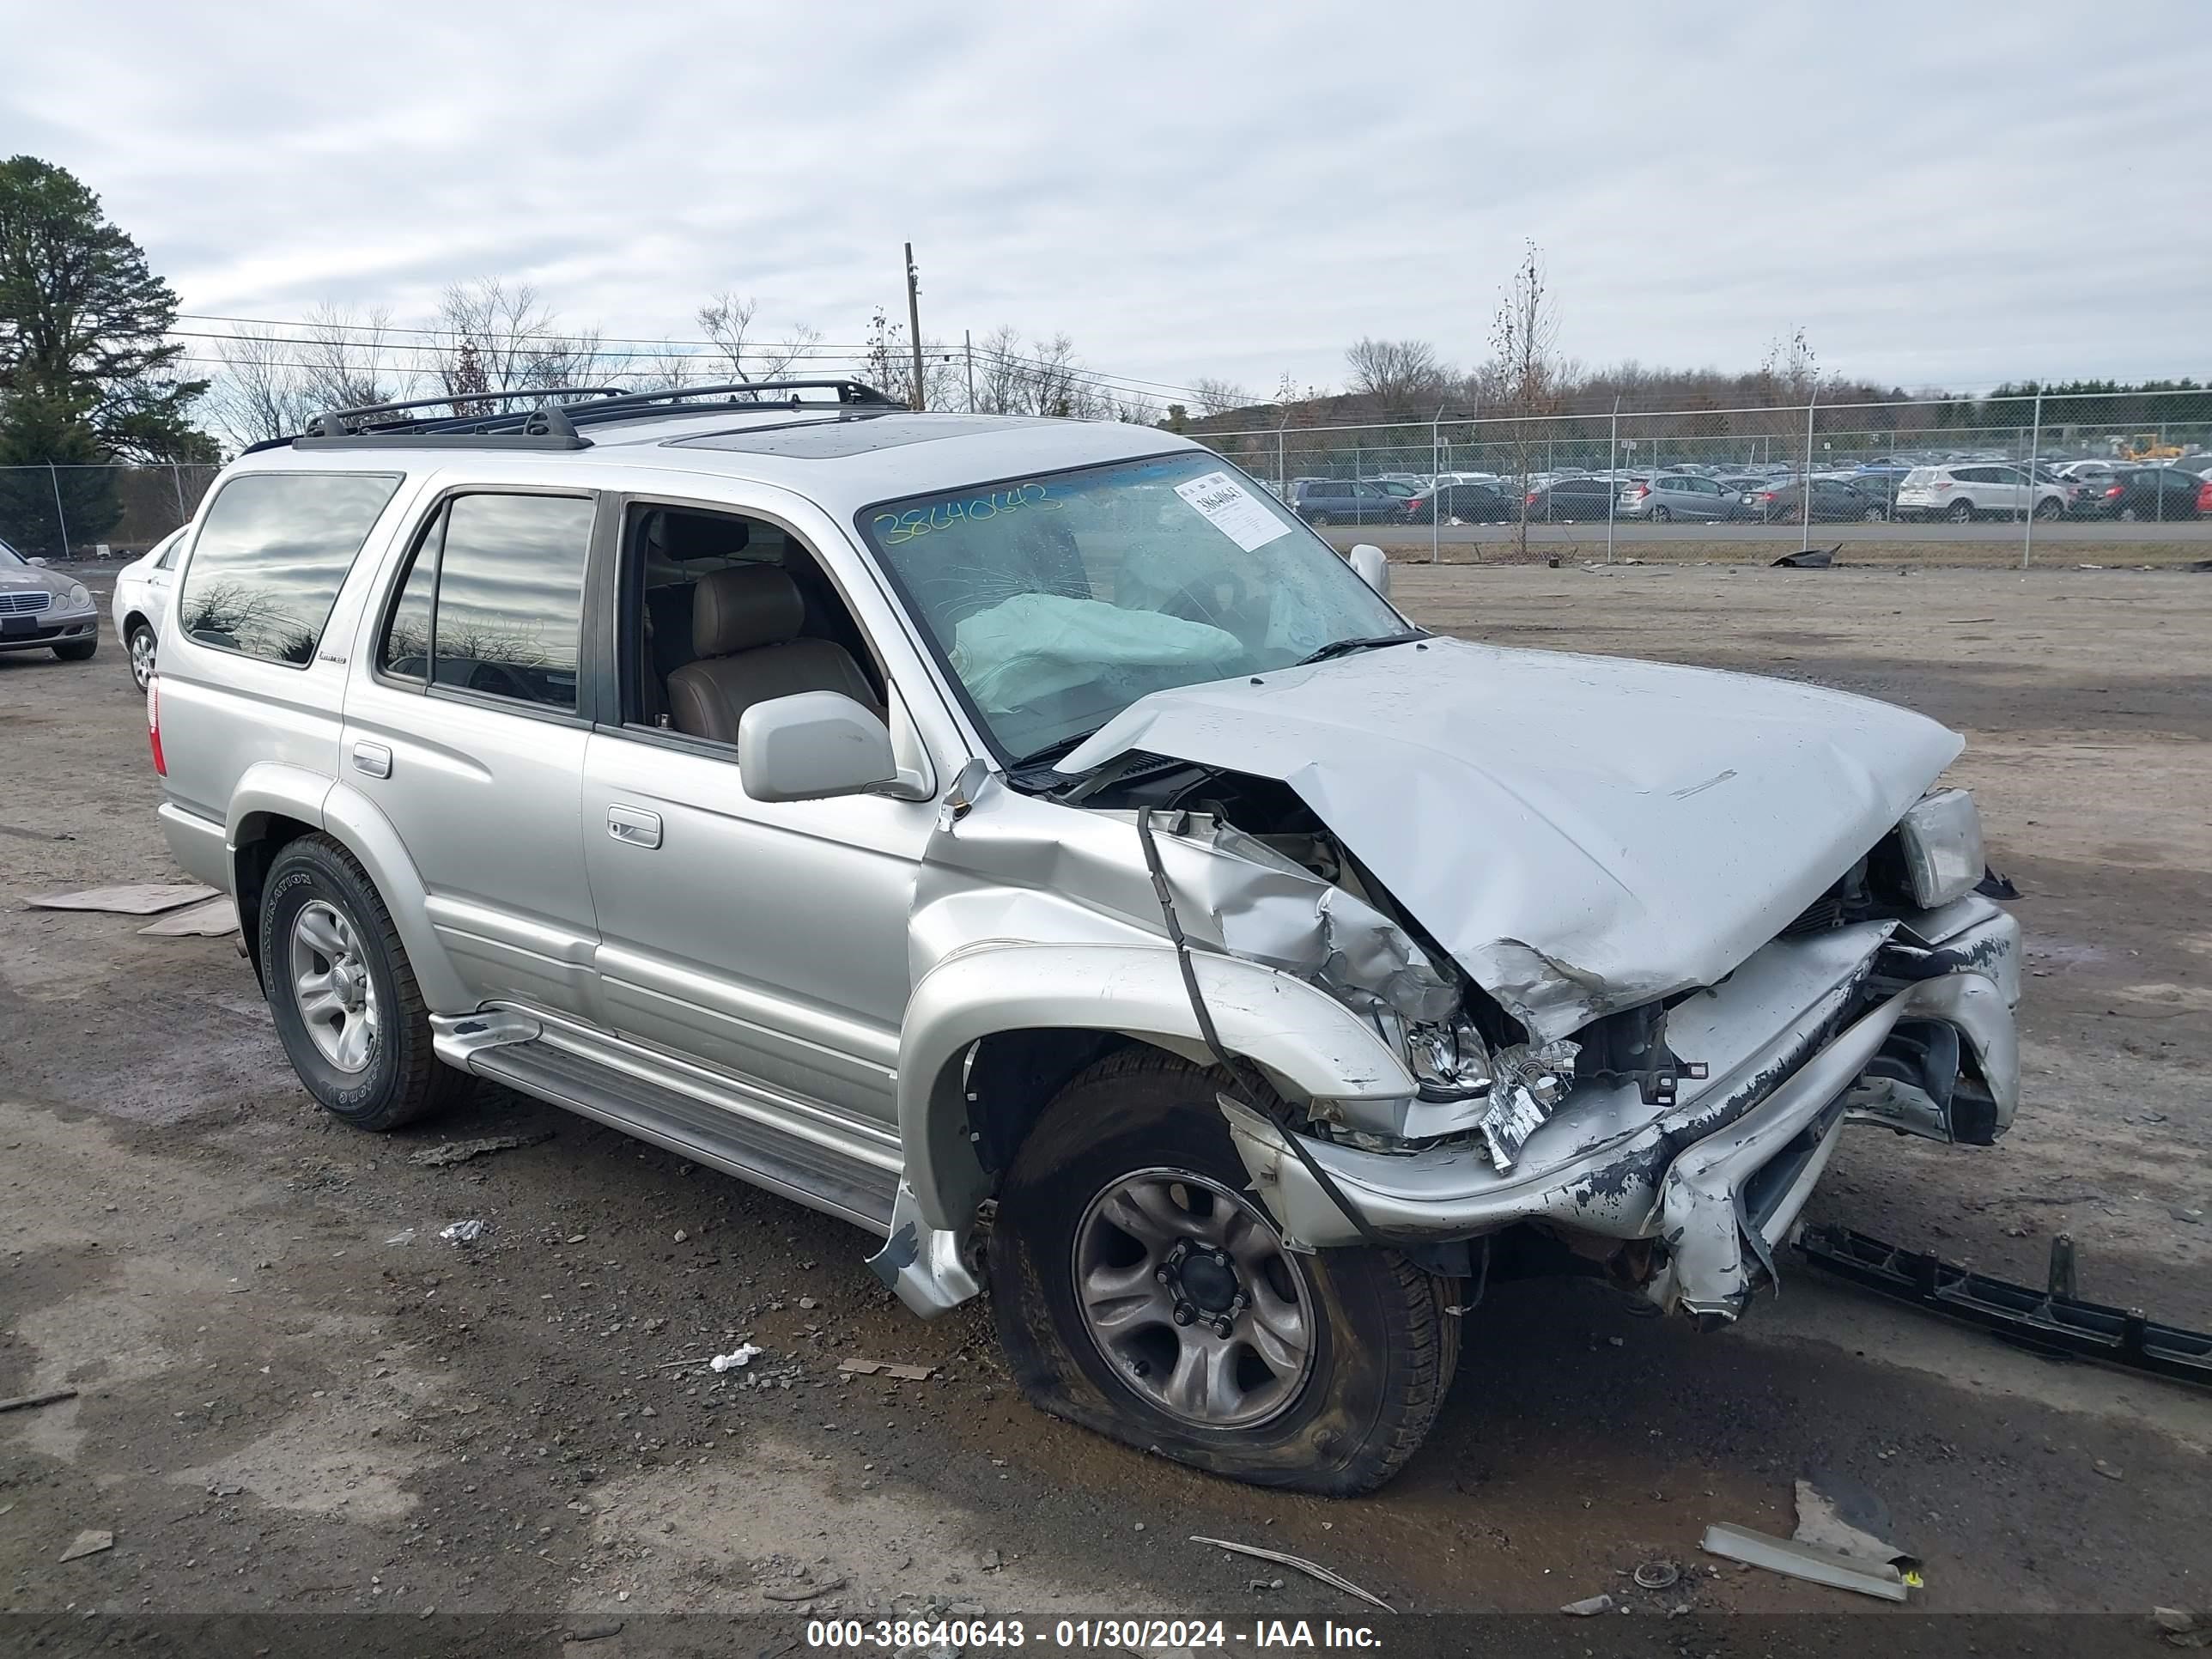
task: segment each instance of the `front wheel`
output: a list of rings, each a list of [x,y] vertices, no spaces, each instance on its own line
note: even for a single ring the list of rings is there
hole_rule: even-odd
[[[2063,504],[2056,499],[2046,498],[2037,505],[2034,516],[2039,520],[2046,521],[2054,520],[2060,517],[2063,509]]]
[[[2137,508],[2130,506],[2121,508],[2117,516],[2120,521],[2132,523],[2139,521],[2141,514]]]
[[[1875,505],[1865,509],[1861,516],[1863,522],[1874,523],[1885,521],[1887,515],[1884,508]]]
[[[1364,1248],[1293,1253],[1256,1200],[1215,1101],[1217,1075],[1155,1050],[1131,1049],[1097,1063],[1062,1090],[1015,1158],[1000,1194],[988,1250],[996,1325],[1018,1382],[1033,1405],[1129,1444],[1251,1484],[1339,1495],[1370,1491],[1389,1479],[1421,1443],[1440,1408],[1457,1359],[1458,1320],[1444,1312],[1450,1287],[1393,1252]]]
[[[273,860],[264,885],[258,927],[260,972],[277,1033],[301,1081],[324,1108],[356,1128],[388,1131],[465,1098],[474,1080],[435,1060],[427,1009],[389,912],[366,872],[343,846],[323,836],[307,836],[287,844]]]

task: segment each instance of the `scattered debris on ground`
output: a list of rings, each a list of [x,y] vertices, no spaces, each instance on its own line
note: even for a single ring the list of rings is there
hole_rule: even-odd
[[[115,1536],[111,1531],[88,1529],[79,1532],[73,1541],[58,1559],[61,1562],[67,1562],[112,1549]]]
[[[1661,1559],[1640,1564],[1632,1573],[1633,1581],[1641,1589],[1655,1591],[1672,1588],[1680,1578],[1680,1569],[1671,1560]]]
[[[1615,1605],[1613,1597],[1609,1594],[1601,1594],[1563,1605],[1559,1609],[1562,1613],[1577,1617],[1590,1617],[1610,1612]]]
[[[765,1352],[761,1346],[746,1341],[729,1353],[714,1355],[706,1362],[712,1371],[719,1373],[745,1367]]]
[[[462,1244],[473,1243],[481,1238],[486,1229],[486,1224],[482,1219],[471,1218],[455,1221],[441,1230],[439,1236],[442,1240]]]
[[[227,896],[219,896],[180,910],[175,910],[137,931],[143,935],[167,936],[222,937],[239,931],[239,919],[234,902]]]
[[[1188,1541],[1287,1566],[1387,1612],[1396,1611],[1376,1595],[1316,1563],[1291,1554],[1215,1538],[1193,1535]]]
[[[1837,563],[1837,556],[1843,550],[1840,544],[1831,549],[1808,549],[1779,557],[1771,562],[1772,568],[1830,568]]]
[[[1866,1562],[1819,1546],[1777,1538],[1725,1522],[1708,1526],[1700,1545],[1708,1553],[1800,1579],[1899,1602],[1907,1600],[1909,1593],[1901,1574],[1896,1568]]]
[[[217,897],[216,889],[198,884],[134,884],[33,896],[26,902],[31,908],[97,911],[110,914],[151,915]]]
[[[434,1169],[450,1166],[507,1150],[527,1148],[553,1138],[551,1130],[526,1135],[510,1134],[484,1137],[419,1149],[409,1155],[409,1163]]]
[[[760,1592],[767,1601],[780,1602],[801,1602],[810,1601],[843,1588],[847,1581],[840,1576],[817,1583],[799,1583],[765,1587]]]
[[[0,1413],[56,1403],[76,1398],[79,1391],[73,1388],[61,1389],[29,1394],[0,1400]]]
[[[902,1380],[929,1381],[935,1374],[936,1367],[861,1358],[848,1358],[841,1361],[837,1368],[841,1372],[860,1375],[884,1375]]]

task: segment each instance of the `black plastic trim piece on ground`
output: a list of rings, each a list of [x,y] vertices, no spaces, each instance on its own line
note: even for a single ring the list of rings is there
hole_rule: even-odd
[[[2150,1321],[2140,1310],[2124,1310],[2081,1300],[2071,1294],[2073,1254],[2070,1240],[2054,1241],[2052,1284],[2040,1291],[1970,1272],[1927,1253],[1910,1251],[1842,1227],[1808,1228],[1800,1234],[1796,1249],[1809,1263],[1870,1290],[1981,1326],[2012,1342],[2045,1354],[2087,1358],[2200,1386],[2212,1386],[2212,1335]]]

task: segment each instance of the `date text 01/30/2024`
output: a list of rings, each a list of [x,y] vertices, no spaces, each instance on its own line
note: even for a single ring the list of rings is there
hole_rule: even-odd
[[[1251,1648],[1259,1650],[1332,1649],[1379,1650],[1382,1641],[1371,1626],[1293,1620],[1261,1620],[1240,1629],[1222,1620],[1148,1619],[1059,1620],[1048,1626],[1017,1619],[905,1620],[813,1620],[807,1622],[805,1638],[808,1647],[892,1650],[941,1645],[968,1649],[1042,1647],[1060,1649],[1132,1650]]]

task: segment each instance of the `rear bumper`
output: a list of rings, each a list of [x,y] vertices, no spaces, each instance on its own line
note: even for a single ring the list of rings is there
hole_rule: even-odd
[[[1847,1121],[1865,1121],[1947,1141],[1987,1142],[2008,1128],[2018,1103],[2017,923],[1989,901],[1972,897],[1901,923],[1863,924],[1803,941],[1779,941],[1752,957],[1725,984],[1692,995],[1669,1016],[1674,1049],[1692,1060],[1711,1056],[1711,1076],[1673,1108],[1644,1106],[1633,1086],[1580,1085],[1528,1142],[1514,1172],[1501,1176],[1474,1146],[1459,1145],[1396,1156],[1310,1139],[1306,1147],[1376,1233],[1402,1244],[1447,1243],[1534,1220],[1564,1233],[1654,1245],[1647,1293],[1662,1307],[1731,1319],[1742,1311],[1817,1183]],[[1317,1247],[1358,1243],[1363,1237],[1264,1121],[1224,1105],[1254,1185],[1291,1237]],[[1892,1055],[1925,1049],[1928,1032],[1950,1033],[1951,1073],[1916,1084],[1898,1081]]]

